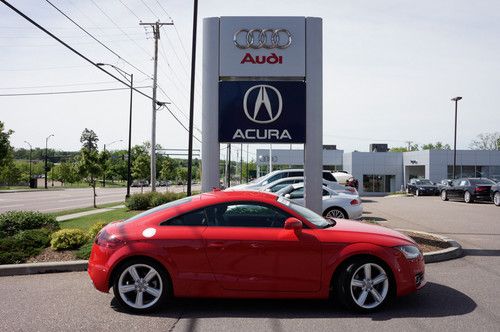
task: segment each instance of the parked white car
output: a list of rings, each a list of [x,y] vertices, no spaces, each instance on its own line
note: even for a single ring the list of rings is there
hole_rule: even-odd
[[[345,171],[335,171],[337,172],[332,172],[332,174],[335,178],[338,183],[341,184],[345,185],[351,177],[352,178],[353,178],[352,174],[349,173]]]
[[[282,178],[299,177],[304,177],[304,169],[284,169],[282,170],[278,170],[271,172],[248,183],[235,186],[231,187],[231,189],[236,190],[260,190],[262,187]],[[337,181],[330,171],[323,170],[323,180],[331,182],[337,182]]]
[[[322,206],[323,210],[322,215],[326,218],[349,219],[359,219],[362,217],[363,209],[361,200],[358,196],[341,193],[337,193],[326,186],[323,186]],[[305,205],[304,198],[304,183],[296,183],[283,188],[276,192],[277,195],[287,198],[301,205]]]
[[[304,183],[304,177],[291,177],[287,178],[282,178],[264,186],[259,189],[261,191],[273,192],[274,193],[287,186],[291,184],[300,183]],[[328,187],[333,190],[337,193],[342,193],[354,195],[358,195],[356,188],[344,186],[336,182],[328,181],[323,179],[323,185]]]

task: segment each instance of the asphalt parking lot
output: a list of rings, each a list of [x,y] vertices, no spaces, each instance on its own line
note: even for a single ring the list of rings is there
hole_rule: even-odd
[[[112,295],[94,291],[86,272],[9,277],[0,277],[0,293],[2,297],[0,304],[0,330],[16,331],[79,330],[120,330],[211,331],[284,331],[349,330],[420,331],[424,330],[461,331],[499,331],[500,315],[500,209],[491,204],[468,204],[456,202],[443,202],[437,197],[406,197],[388,198],[365,198],[366,215],[392,226],[440,233],[455,238],[464,246],[466,256],[456,260],[427,265],[427,286],[418,293],[399,299],[380,312],[367,315],[352,314],[327,301],[295,301],[187,299],[177,300],[158,314],[140,316],[123,313],[117,307]]]

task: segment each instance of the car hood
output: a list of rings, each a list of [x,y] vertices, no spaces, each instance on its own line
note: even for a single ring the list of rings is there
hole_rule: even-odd
[[[417,185],[415,186],[419,188],[430,189],[437,188],[437,186],[435,185]]]
[[[322,242],[345,242],[350,243],[363,242],[376,244],[378,245],[391,247],[400,245],[415,244],[415,241],[409,237],[399,232],[389,228],[346,219],[335,219],[337,223],[335,226],[324,229],[324,232],[320,232],[319,237]]]

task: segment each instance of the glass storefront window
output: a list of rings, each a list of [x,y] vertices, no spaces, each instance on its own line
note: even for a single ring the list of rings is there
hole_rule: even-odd
[[[395,191],[395,175],[377,175],[370,174],[366,175],[363,175],[363,188],[364,192],[390,192]]]

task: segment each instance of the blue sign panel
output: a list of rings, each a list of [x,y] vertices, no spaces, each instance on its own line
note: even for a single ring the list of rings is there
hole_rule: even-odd
[[[221,81],[219,85],[219,142],[252,143],[305,143],[306,113],[306,87],[305,82],[299,81]]]

